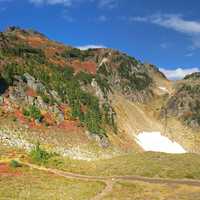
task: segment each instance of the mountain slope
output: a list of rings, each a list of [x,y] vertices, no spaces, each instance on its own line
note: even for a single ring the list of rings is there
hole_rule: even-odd
[[[0,83],[1,138],[3,138],[4,143],[22,148],[30,149],[34,143],[38,141],[48,148],[61,154],[81,159],[102,158],[131,151],[142,151],[135,141],[135,137],[139,132],[146,131],[159,131],[165,134],[186,146],[188,150],[199,152],[199,150],[194,150],[194,142],[190,138],[192,134],[186,133],[187,137],[180,137],[172,133],[175,129],[174,128],[180,127],[180,132],[187,127],[189,131],[190,123],[182,124],[179,118],[175,117],[177,109],[171,108],[171,104],[177,96],[179,86],[175,85],[175,89],[173,89],[173,83],[166,78],[155,66],[142,63],[134,58],[113,49],[91,49],[84,51],[68,46],[50,40],[42,34],[31,30],[25,30],[14,27],[10,27],[4,32],[0,32],[0,70],[1,74]],[[173,118],[180,126],[174,124],[169,127],[173,130],[169,130],[168,125]],[[184,79],[183,83],[198,84],[196,78],[193,82]],[[173,104],[183,103],[182,97]],[[194,108],[189,108],[189,110],[197,110]]]

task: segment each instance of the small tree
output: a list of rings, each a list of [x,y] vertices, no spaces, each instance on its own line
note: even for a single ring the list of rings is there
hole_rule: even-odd
[[[35,149],[34,147],[30,153],[30,155],[33,161],[41,163],[46,163],[48,159],[53,155],[44,150],[40,147],[40,143],[37,143],[35,147]]]

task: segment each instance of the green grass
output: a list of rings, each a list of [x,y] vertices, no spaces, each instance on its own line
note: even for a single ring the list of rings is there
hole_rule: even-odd
[[[11,175],[6,175],[0,176],[0,200],[5,200],[9,199],[16,200],[50,200],[48,199],[57,200],[66,200],[70,199],[81,200],[87,200],[92,198],[98,193],[102,191],[105,186],[105,183],[96,182],[82,181],[63,178],[50,173],[42,172],[44,171],[32,170],[27,167],[22,167],[15,170],[15,172],[13,168]],[[13,175],[16,171],[18,175]]]
[[[193,179],[200,179],[200,155],[194,154],[168,154],[160,153],[146,152],[144,153],[133,153],[111,159],[94,161],[91,162],[87,161],[74,160],[57,156],[56,155],[49,158],[44,164],[46,166],[51,168],[55,168],[70,172],[82,174],[93,175],[101,175],[105,176],[120,175],[138,175],[148,177],[154,177],[180,179],[184,178]],[[22,155],[25,155],[24,158],[26,161],[27,156],[24,152],[20,151],[19,152],[0,145],[0,159],[3,159],[7,157],[13,159]],[[32,162],[35,162],[29,157],[27,158]],[[36,165],[38,163],[35,161]]]
[[[47,166],[57,168],[64,170],[69,171],[76,173],[92,175],[102,175],[106,176],[119,175],[138,175],[148,177],[173,178],[179,178],[200,179],[200,155],[190,154],[174,155],[170,154],[158,153],[147,152],[145,153],[133,153],[125,156],[117,157],[112,159],[95,161],[91,162],[76,160],[65,159],[58,157],[53,157],[48,160]]]

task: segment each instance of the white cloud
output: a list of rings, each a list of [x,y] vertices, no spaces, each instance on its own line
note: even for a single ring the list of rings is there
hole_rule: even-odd
[[[84,2],[93,3],[97,4],[99,8],[107,8],[111,9],[117,6],[117,0],[28,0],[29,2],[34,4],[37,5],[44,5],[42,4],[51,5],[58,5],[58,4],[68,7],[72,6],[75,3],[82,3]],[[9,0],[0,0],[0,2],[3,1],[11,1]]]
[[[30,2],[36,5],[40,5],[45,4],[53,5],[60,4],[68,7],[72,5],[72,3],[75,3],[73,2],[77,0],[29,0]]]
[[[180,68],[170,70],[162,68],[158,69],[165,74],[168,79],[174,80],[178,80],[182,79],[187,75],[195,72],[199,72],[200,70],[197,68],[190,68],[186,69]]]
[[[175,31],[186,35],[190,37],[193,44],[193,48],[200,48],[200,21],[190,20],[188,20],[184,19],[182,15],[174,14],[157,14],[153,15],[144,17],[138,16],[134,17],[130,17],[130,21],[133,22],[146,22],[158,25],[166,28],[171,29]]]
[[[102,48],[107,48],[103,45],[86,45],[82,46],[78,46],[77,48],[81,50],[95,49]]]

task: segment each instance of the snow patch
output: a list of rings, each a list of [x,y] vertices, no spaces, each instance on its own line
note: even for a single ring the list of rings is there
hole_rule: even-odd
[[[142,132],[137,135],[136,138],[136,142],[146,151],[162,152],[169,153],[175,153],[179,154],[186,153],[186,150],[179,144],[175,142],[164,136],[162,136],[160,132]]]

